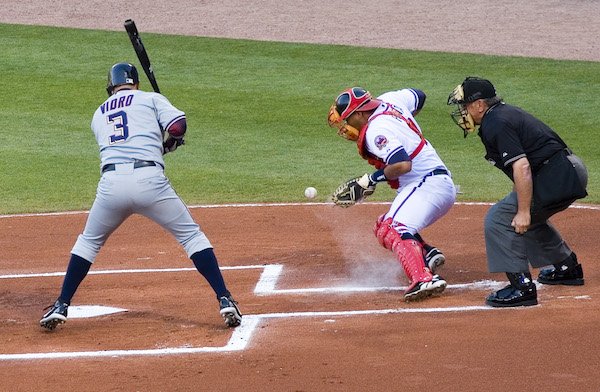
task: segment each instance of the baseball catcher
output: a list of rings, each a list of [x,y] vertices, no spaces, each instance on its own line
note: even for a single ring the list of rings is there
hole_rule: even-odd
[[[438,249],[427,244],[418,232],[436,221],[449,211],[455,200],[456,192],[450,173],[431,145],[423,136],[414,118],[422,108],[426,98],[425,93],[415,89],[405,89],[388,92],[374,99],[369,92],[359,87],[353,87],[340,93],[329,110],[328,120],[330,127],[336,128],[341,137],[357,143],[359,155],[375,167],[376,171],[344,182],[333,192],[332,201],[340,207],[349,207],[364,200],[374,192],[377,184],[385,181],[398,192],[387,213],[378,218],[373,230],[380,244],[395,254],[410,281],[404,297],[407,302],[420,300],[441,292],[446,288],[447,282],[434,272],[445,263],[445,257]]]

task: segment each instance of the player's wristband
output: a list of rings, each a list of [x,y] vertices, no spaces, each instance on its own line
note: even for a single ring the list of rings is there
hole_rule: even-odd
[[[370,175],[369,178],[372,183],[376,183],[388,180],[385,175],[383,169],[380,169]]]

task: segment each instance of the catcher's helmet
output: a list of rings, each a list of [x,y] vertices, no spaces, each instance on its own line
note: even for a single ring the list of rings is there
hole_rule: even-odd
[[[373,99],[370,93],[362,88],[358,87],[354,87],[345,90],[337,97],[330,109],[328,117],[328,122],[330,127],[337,127],[339,135],[350,140],[357,140],[358,136],[358,130],[346,124],[346,119],[356,111],[367,111],[375,109],[382,103],[377,99]]]
[[[339,115],[339,120],[344,120],[356,111],[368,111],[377,108],[381,102],[381,101],[372,98],[371,94],[367,91],[359,87],[353,87],[342,92],[336,99],[334,104],[336,110]]]
[[[108,74],[108,80],[106,89],[110,97],[113,93],[114,87],[124,84],[129,84],[134,85],[139,82],[139,76],[137,70],[135,66],[129,63],[122,62],[116,64],[112,66]]]

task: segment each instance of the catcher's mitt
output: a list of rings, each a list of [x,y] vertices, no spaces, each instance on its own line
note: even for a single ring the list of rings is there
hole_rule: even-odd
[[[357,203],[362,201],[367,197],[373,194],[375,190],[375,183],[371,182],[368,174],[366,174],[361,177],[354,178],[347,181],[342,184],[333,192],[332,201],[338,206],[345,208],[349,207]]]

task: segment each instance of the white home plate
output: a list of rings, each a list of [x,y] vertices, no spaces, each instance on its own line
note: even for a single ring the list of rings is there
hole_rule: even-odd
[[[122,312],[126,312],[129,310],[125,309],[112,307],[93,305],[83,305],[81,306],[69,306],[68,311],[68,318],[88,318],[101,316],[111,314]]]

